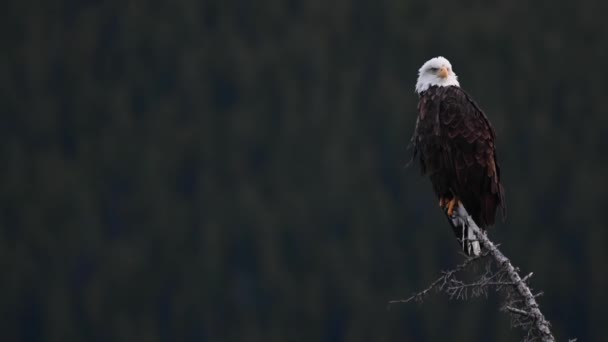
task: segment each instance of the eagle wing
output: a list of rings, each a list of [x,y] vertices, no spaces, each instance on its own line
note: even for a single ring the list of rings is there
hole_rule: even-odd
[[[482,227],[486,227],[494,223],[497,207],[501,207],[503,211],[503,219],[506,214],[506,207],[504,201],[504,191],[500,181],[500,170],[497,160],[495,148],[495,132],[488,119],[484,113],[468,94],[458,87],[446,87],[439,92],[439,108],[438,113],[439,125],[434,125],[440,129],[441,152],[443,161],[442,166],[450,169],[449,174],[456,178],[450,181],[452,190],[460,199],[478,225]]]

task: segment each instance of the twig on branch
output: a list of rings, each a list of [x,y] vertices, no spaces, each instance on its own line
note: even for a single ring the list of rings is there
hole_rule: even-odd
[[[389,301],[389,305],[399,303],[407,303],[411,301],[421,302],[424,298],[430,291],[434,289],[443,290],[456,273],[457,273],[465,269],[472,263],[479,260],[487,255],[487,253],[480,256],[468,258],[461,264],[455,267],[453,270],[443,271],[441,276],[432,283],[425,289],[414,294],[407,299],[393,300]]]
[[[505,309],[513,313],[515,313],[519,315],[526,316],[526,317],[530,315],[529,313],[523,310],[515,308],[510,306],[506,306]]]
[[[487,295],[487,290],[493,288],[497,291],[503,290],[506,294],[505,303],[502,310],[510,313],[512,325],[520,327],[528,331],[524,341],[532,341],[539,340],[545,342],[554,342],[555,339],[550,330],[550,325],[543,315],[535,298],[542,295],[541,291],[534,296],[526,282],[533,276],[532,272],[522,278],[518,273],[518,269],[513,266],[508,259],[476,224],[461,204],[455,211],[454,216],[448,218],[453,227],[462,228],[463,232],[468,232],[460,242],[470,254],[479,255],[474,257],[468,257],[464,262],[452,270],[442,272],[442,276],[435,280],[430,286],[406,299],[389,301],[389,304],[406,303],[413,301],[421,302],[431,290],[435,289],[446,292],[451,298],[466,299],[470,293],[474,298],[483,294]],[[489,255],[491,261],[488,265],[485,273],[481,275],[477,281],[468,283],[456,279],[455,275],[466,268],[475,261],[484,258]],[[492,270],[492,262],[496,269]]]
[[[528,282],[526,281],[533,276],[533,272],[530,272],[529,274],[522,278],[523,283],[524,282]]]

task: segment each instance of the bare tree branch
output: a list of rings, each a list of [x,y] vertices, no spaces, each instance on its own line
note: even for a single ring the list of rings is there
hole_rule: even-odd
[[[389,305],[399,303],[407,303],[411,301],[421,302],[424,298],[430,291],[434,289],[443,290],[446,286],[453,278],[454,275],[461,271],[465,269],[472,263],[476,261],[481,259],[487,255],[487,253],[480,256],[476,257],[467,258],[463,263],[455,267],[453,270],[443,271],[441,276],[432,283],[425,289],[414,294],[407,299],[393,300],[389,301]]]
[[[463,229],[463,238],[460,242],[466,251],[477,256],[467,257],[465,261],[452,270],[443,271],[441,276],[425,289],[412,295],[408,299],[390,301],[389,304],[406,303],[413,301],[421,302],[426,295],[433,289],[445,292],[452,299],[466,299],[470,296],[475,297],[483,295],[487,296],[489,288],[503,292],[506,296],[501,310],[511,314],[511,326],[520,327],[526,331],[525,341],[536,341],[551,342],[556,341],[550,330],[550,325],[543,315],[535,298],[543,294],[541,291],[534,296],[526,282],[533,276],[532,272],[522,278],[519,274],[519,270],[512,265],[508,259],[476,224],[461,204],[455,212],[453,216],[448,218],[454,228]],[[469,267],[473,263],[483,259],[489,260],[484,273],[478,276],[476,281],[468,283],[457,279],[456,275]]]
[[[556,341],[550,330],[550,325],[540,310],[535,298],[525,281],[532,275],[532,273],[522,279],[507,257],[491,242],[485,233],[480,230],[473,220],[468,214],[463,206],[459,206],[457,215],[465,219],[468,226],[472,230],[484,249],[488,251],[493,258],[496,264],[505,269],[511,282],[515,284],[514,288],[524,301],[523,306],[533,320],[534,326],[540,333],[540,337],[543,342]]]

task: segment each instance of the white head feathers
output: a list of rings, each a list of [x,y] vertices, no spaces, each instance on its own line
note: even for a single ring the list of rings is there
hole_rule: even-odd
[[[459,83],[457,79],[457,75],[453,72],[451,64],[446,58],[439,56],[441,57],[436,57],[429,60],[419,69],[419,74],[416,86],[416,92],[420,93],[427,90],[430,86],[459,86]]]

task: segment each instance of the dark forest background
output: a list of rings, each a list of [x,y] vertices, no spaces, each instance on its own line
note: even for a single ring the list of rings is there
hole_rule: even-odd
[[[450,59],[463,87],[481,104],[494,126],[510,216],[489,233],[524,274],[533,270],[532,287],[545,292],[539,301],[558,338],[597,342],[605,336],[608,301],[606,205],[608,161],[606,157],[608,26],[605,21],[608,3],[597,1],[414,1],[398,0],[122,1],[11,1],[2,5],[0,67],[0,176],[0,339],[8,341],[514,341],[523,336],[498,309],[501,298],[492,292],[487,300],[450,301],[443,295],[432,296],[422,305],[398,305],[387,309],[387,301],[407,296],[462,260],[452,232],[438,207],[429,183],[415,167],[403,168],[411,156],[406,147],[414,127],[417,99],[414,89],[418,67],[437,54]]]

